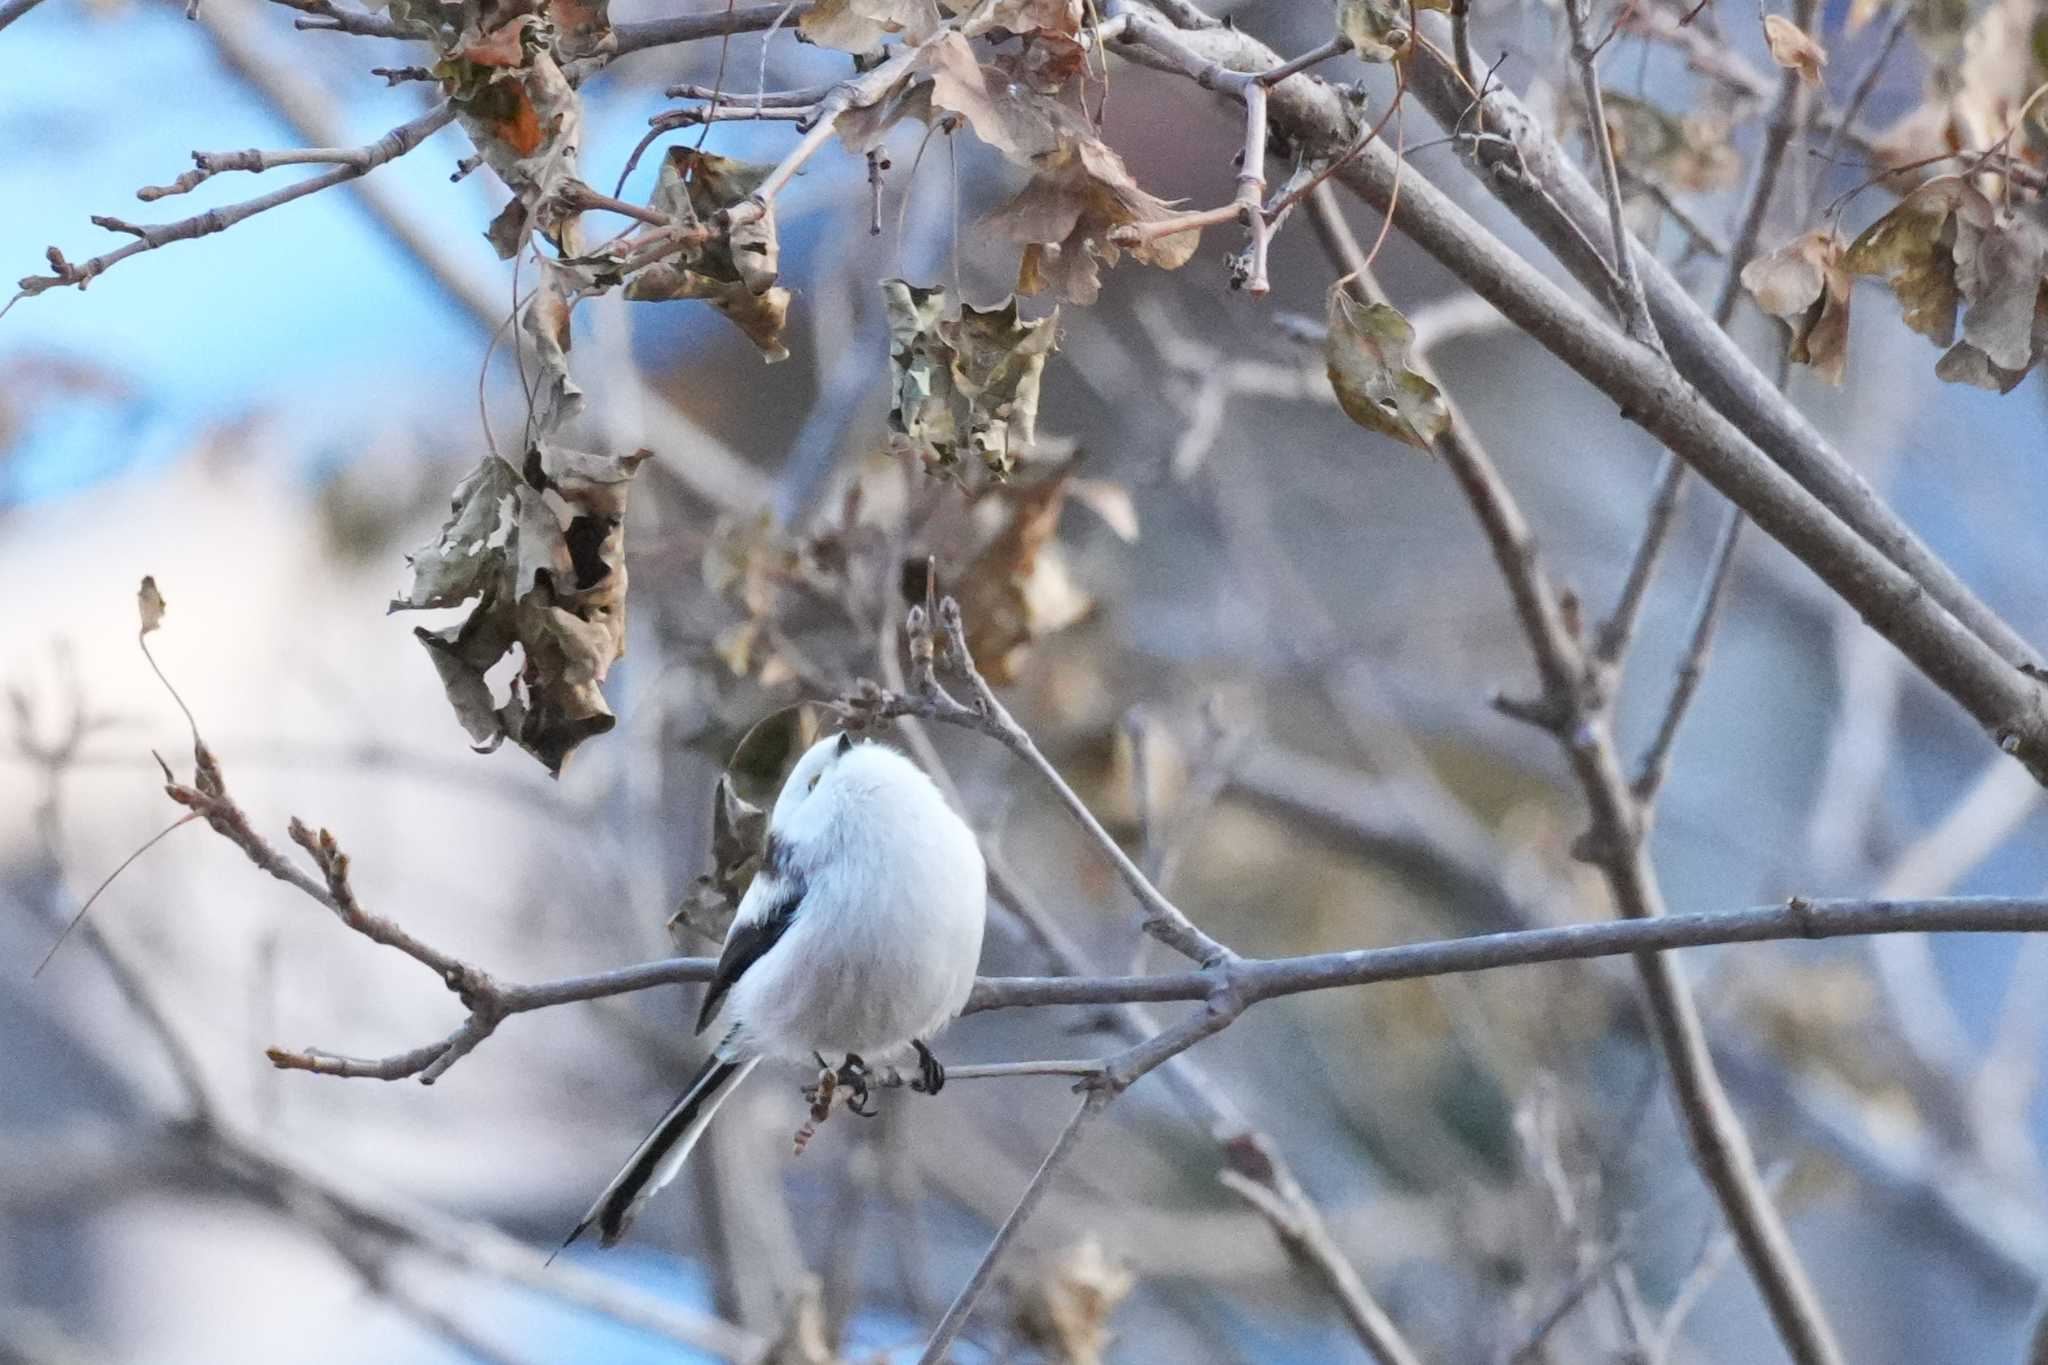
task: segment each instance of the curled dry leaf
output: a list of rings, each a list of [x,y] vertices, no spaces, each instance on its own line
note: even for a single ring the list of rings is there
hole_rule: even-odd
[[[540,278],[521,314],[521,328],[531,340],[540,371],[538,390],[535,396],[534,419],[538,431],[549,436],[582,413],[585,393],[570,375],[567,357],[571,344],[571,281],[569,269],[554,259],[543,257],[540,262]]]
[[[1818,87],[1822,81],[1822,69],[1827,63],[1827,52],[1799,26],[1783,16],[1767,14],[1762,21],[1771,58],[1781,67],[1797,71],[1802,81],[1810,87]]]
[[[139,634],[145,636],[160,627],[166,607],[165,601],[158,588],[153,576],[146,575],[142,578],[137,595],[139,618]]]
[[[2017,385],[2048,346],[2048,305],[2043,305],[2044,268],[2048,268],[2048,238],[2036,223],[2013,214],[2001,215],[1992,201],[1961,176],[1943,176],[1927,181],[1859,235],[1842,258],[1848,271],[1886,279],[1899,301],[1906,324],[1948,350],[1935,367],[1939,378],[2007,392]],[[1960,340],[1956,334],[1959,309],[1962,323]]]
[[[925,47],[905,69],[899,81],[864,108],[848,111],[837,123],[841,138],[852,151],[872,150],[891,126],[906,118],[963,122],[979,139],[1034,175],[1022,191],[983,220],[986,229],[1023,246],[1016,292],[1028,295],[1050,293],[1068,302],[1092,303],[1100,292],[1100,264],[1115,264],[1126,249],[1139,261],[1173,270],[1186,262],[1199,246],[1199,229],[1189,229],[1123,249],[1108,239],[1113,228],[1171,218],[1172,206],[1139,188],[1118,155],[1099,139],[1087,119],[1011,69],[981,65],[963,34],[949,31]],[[1067,18],[1040,5],[1016,10],[1017,21]]]
[[[769,363],[784,360],[790,354],[781,339],[791,298],[788,290],[779,286],[779,243],[773,204],[758,218],[703,240],[690,238],[673,253],[641,269],[626,283],[626,298],[643,301],[704,300],[710,302],[752,341]],[[677,146],[665,154],[650,205],[684,227],[700,227],[715,223],[721,210],[744,201],[774,169]]]
[[[529,14],[517,16],[487,33],[468,30],[432,69],[477,150],[514,196],[486,233],[502,258],[516,256],[530,231],[539,230],[564,249],[575,247],[561,239],[567,218],[553,206],[556,193],[575,178],[581,133],[581,101],[544,41],[551,28]]]
[[[1008,516],[965,571],[958,594],[968,626],[969,647],[990,683],[1005,684],[1018,677],[1033,642],[1083,621],[1093,610],[1095,600],[1075,583],[1054,537],[1077,464],[1073,462],[1033,485],[1005,485],[990,489],[989,496],[1002,501]]]
[[[1843,242],[1831,231],[1815,231],[1803,235],[1775,251],[1751,260],[1740,277],[1762,311],[1783,320],[1792,330],[1790,357],[1797,362],[1812,365],[1829,383],[1841,384],[1845,373],[1851,297],[1851,277],[1842,264]]]
[[[391,602],[392,611],[474,604],[464,622],[440,631],[417,628],[460,720],[478,745],[491,749],[508,736],[556,773],[581,740],[608,731],[616,721],[600,690],[610,665],[624,650],[626,585],[623,531],[629,481],[649,452],[614,458],[542,443],[529,452],[523,472],[490,455],[457,488],[449,520],[433,543],[409,556],[413,580],[406,595]],[[524,657],[502,705],[494,696],[486,674],[517,645]]]
[[[771,513],[764,509],[751,517],[721,517],[707,541],[702,561],[702,577],[708,590],[740,608],[740,617],[719,631],[712,641],[712,652],[734,678],[750,678],[765,688],[776,688],[796,676],[791,664],[778,653],[774,624],[782,614],[784,586],[802,571],[801,547],[776,524]]]
[[[1952,344],[1960,295],[1955,264],[1958,239],[1978,236],[1990,227],[1996,212],[1988,199],[1958,176],[1942,176],[1925,183],[1858,235],[1841,260],[1850,273],[1886,279],[1900,303],[1906,325],[1940,345]]]
[[[1036,441],[1035,426],[1044,362],[1058,346],[1058,311],[1037,319],[1022,319],[1014,297],[987,311],[963,304],[955,309],[945,288],[916,286],[899,279],[882,283],[892,352],[890,427],[922,460],[938,468],[951,468],[969,454],[996,476],[1006,476]]]
[[[2022,381],[2048,347],[2048,282],[2044,282],[2044,230],[2027,219],[2008,214],[1989,231],[1980,235],[1959,234],[1954,255],[1957,286],[1967,304],[1961,319],[1961,338],[1936,364],[1937,378],[2008,393]]]
[[[798,28],[803,37],[816,45],[862,56],[879,50],[887,37],[901,35],[913,43],[927,38],[939,27],[940,17],[934,0],[819,0],[799,19]]]
[[[616,43],[608,12],[608,0],[546,0],[545,12],[556,34],[555,50],[561,60],[568,61],[614,52]]]
[[[1448,424],[1449,409],[1438,388],[1409,367],[1414,331],[1403,315],[1390,305],[1360,302],[1339,285],[1330,291],[1327,304],[1328,326],[1324,348],[1328,374],[1344,412],[1359,425],[1427,451]]]
[[[1017,1286],[1014,1319],[1021,1336],[1059,1365],[1100,1365],[1111,1340],[1110,1320],[1137,1284],[1133,1272],[1107,1255],[1098,1239],[1090,1235],[1022,1280]]]

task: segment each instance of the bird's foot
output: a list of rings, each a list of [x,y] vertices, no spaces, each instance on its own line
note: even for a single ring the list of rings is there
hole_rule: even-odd
[[[866,1063],[858,1054],[849,1053],[836,1073],[837,1083],[847,1091],[847,1109],[861,1116],[871,1118],[877,1116],[879,1111],[873,1107],[870,1083],[871,1073]]]
[[[913,1039],[913,1045],[918,1056],[919,1077],[910,1083],[912,1090],[919,1093],[936,1095],[943,1087],[945,1080],[945,1068],[923,1041]]]

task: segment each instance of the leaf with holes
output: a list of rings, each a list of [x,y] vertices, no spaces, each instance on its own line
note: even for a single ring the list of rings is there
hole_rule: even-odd
[[[891,279],[882,285],[889,327],[892,377],[890,427],[921,459],[938,468],[950,468],[970,453],[992,474],[1005,477],[1036,441],[1035,426],[1044,361],[1058,346],[1058,312],[1038,319],[1022,319],[1014,297],[987,311],[964,305],[954,308],[946,290]]]
[[[1427,451],[1449,423],[1449,409],[1437,387],[1408,367],[1414,332],[1404,316],[1389,305],[1359,302],[1339,286],[1329,291],[1325,357],[1328,374],[1344,412],[1359,425]]]
[[[622,548],[629,483],[648,452],[614,458],[542,443],[529,452],[522,472],[488,456],[459,488],[451,515],[435,542],[412,555],[413,583],[406,596],[392,601],[391,610],[450,606],[476,599],[462,623],[442,630],[417,629],[459,719],[476,744],[489,750],[509,736],[556,773],[576,745],[616,723],[599,687],[624,648],[627,574]],[[504,702],[497,701],[486,675],[517,645],[524,657]]]

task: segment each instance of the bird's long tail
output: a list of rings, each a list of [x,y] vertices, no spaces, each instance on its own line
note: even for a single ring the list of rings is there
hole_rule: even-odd
[[[734,1061],[714,1054],[605,1190],[563,1244],[565,1248],[595,1225],[602,1246],[611,1247],[621,1238],[646,1201],[674,1178],[722,1101],[757,1064],[758,1058]]]

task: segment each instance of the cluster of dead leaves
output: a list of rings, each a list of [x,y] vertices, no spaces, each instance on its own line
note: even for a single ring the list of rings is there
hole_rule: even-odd
[[[771,166],[735,160],[677,145],[667,150],[649,206],[667,215],[680,231],[676,250],[638,270],[626,284],[626,298],[643,301],[706,300],[746,335],[770,363],[788,358],[789,352],[781,340],[792,295],[779,284],[779,241],[772,202],[757,216],[718,232],[721,212],[749,199],[773,170]]]
[[[1824,377],[1839,384],[1845,371],[1851,277],[1861,275],[1885,280],[1898,300],[1906,325],[1946,349],[1935,367],[1939,378],[2009,393],[2048,351],[2048,231],[2028,216],[1998,206],[1965,178],[1951,175],[1928,180],[1846,246],[1832,232],[1814,231],[1751,263],[1742,274],[1762,310],[1785,320],[1794,332],[1794,359],[1814,365]]]
[[[1034,444],[1042,373],[1047,356],[1058,348],[1058,310],[1037,319],[1021,318],[1015,297],[987,310],[952,302],[946,289],[893,279],[882,283],[890,340],[891,384],[890,431],[929,467],[950,471],[968,455],[997,477],[1007,477]]]
[[[408,557],[413,579],[405,596],[392,600],[391,611],[444,608],[475,602],[460,625],[436,631],[417,627],[415,634],[427,648],[458,718],[478,745],[488,751],[509,737],[555,773],[582,739],[609,731],[616,721],[600,689],[610,666],[624,652],[627,575],[623,544],[624,517],[631,480],[648,451],[615,458],[541,443],[528,454],[523,471],[488,455],[456,490],[450,517],[435,540]],[[487,676],[517,645],[521,661],[500,704]]]
[[[1185,264],[1199,246],[1199,230],[1189,229],[1122,248],[1109,239],[1113,229],[1173,218],[1173,206],[1139,188],[1120,157],[1097,136],[1087,119],[1052,93],[1077,65],[1081,48],[1072,45],[1073,62],[1049,62],[1042,55],[1063,33],[1048,29],[1035,32],[1021,54],[1007,54],[994,65],[981,64],[962,31],[948,31],[923,43],[892,86],[864,108],[851,111],[838,121],[841,138],[862,153],[877,146],[888,129],[907,118],[946,128],[964,125],[982,142],[1033,175],[1025,187],[984,219],[983,229],[1023,246],[1016,292],[1027,295],[1050,294],[1069,303],[1092,304],[1100,294],[1100,267],[1115,264],[1125,250],[1142,263],[1173,269]],[[1047,0],[1037,6],[1017,6],[1015,22],[1029,22],[1061,9]]]

